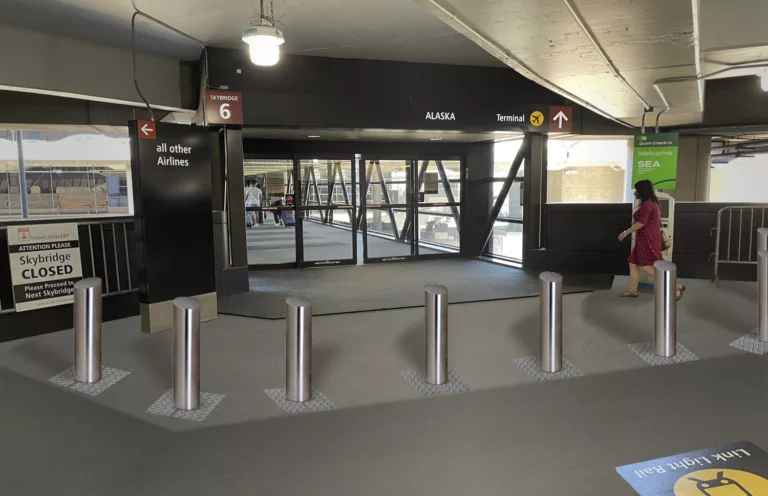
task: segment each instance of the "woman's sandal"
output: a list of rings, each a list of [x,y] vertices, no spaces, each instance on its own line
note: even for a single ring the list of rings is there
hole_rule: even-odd
[[[628,291],[618,295],[619,297],[630,298],[636,298],[640,295],[639,294],[638,292],[634,292]]]

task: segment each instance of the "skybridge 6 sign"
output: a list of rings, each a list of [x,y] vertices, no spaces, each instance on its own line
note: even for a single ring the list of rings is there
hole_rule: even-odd
[[[661,133],[659,134],[648,134],[636,136],[634,141],[633,164],[633,183],[646,179],[651,181],[656,189],[667,190],[676,189],[676,176],[678,157],[678,149],[679,135],[675,133]]]

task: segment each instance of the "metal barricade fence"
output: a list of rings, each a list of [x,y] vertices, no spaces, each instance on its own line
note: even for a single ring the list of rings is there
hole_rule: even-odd
[[[752,265],[757,266],[756,229],[767,226],[768,218],[768,203],[758,205],[728,206],[719,210],[717,216],[717,226],[713,231],[716,237],[714,259],[713,281],[718,284],[720,277],[720,265],[725,264]]]
[[[78,228],[83,278],[98,277],[103,281],[102,296],[110,296],[138,291],[131,268],[131,259],[133,252],[133,237],[130,232],[133,228],[133,217],[117,218],[82,221],[73,218],[72,223],[78,223]],[[0,230],[0,269],[4,272],[7,268],[7,231],[8,226],[2,225]],[[0,287],[0,298],[3,298],[0,314],[14,312],[12,295],[13,287]],[[0,285],[10,284],[10,278],[0,280]],[[30,219],[30,224],[42,224],[46,222],[36,222]]]

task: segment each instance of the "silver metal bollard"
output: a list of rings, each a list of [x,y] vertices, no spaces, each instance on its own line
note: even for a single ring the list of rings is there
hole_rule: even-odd
[[[310,299],[298,297],[286,298],[286,396],[289,401],[304,402],[311,399],[311,358],[312,336],[312,311]]]
[[[552,373],[559,372],[562,368],[562,307],[563,279],[561,275],[553,272],[543,272],[540,276],[540,366],[542,371]]]
[[[174,307],[174,404],[176,408],[186,410],[194,410],[198,408],[200,403],[200,302],[193,298],[181,297],[175,299],[173,303]]]
[[[768,228],[758,228],[757,231],[758,236],[757,239],[757,249],[758,253],[761,251],[768,251]]]
[[[676,354],[676,314],[677,292],[677,279],[676,264],[666,261],[657,261],[654,265],[655,276],[654,289],[655,293],[654,298],[655,323],[654,338],[654,348],[657,356],[669,358]]]
[[[758,252],[758,339],[763,342],[768,342],[768,250],[762,250]]]
[[[74,283],[74,377],[78,382],[93,383],[101,380],[101,351],[102,329],[102,281],[98,278],[87,278]]]
[[[448,378],[448,291],[446,287],[439,285],[427,285],[425,289],[425,369],[427,384],[440,385],[447,383]]]

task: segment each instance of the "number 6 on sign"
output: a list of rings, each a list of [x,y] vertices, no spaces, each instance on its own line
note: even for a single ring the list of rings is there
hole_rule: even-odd
[[[238,92],[211,90],[207,90],[205,94],[205,115],[206,125],[241,125],[243,122],[243,117],[242,94]]]
[[[222,119],[229,120],[231,117],[230,105],[229,103],[225,103],[220,105],[219,113]]]

